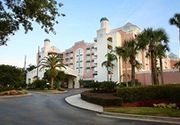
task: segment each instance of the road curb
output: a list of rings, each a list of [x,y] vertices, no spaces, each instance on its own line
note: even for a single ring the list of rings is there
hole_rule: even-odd
[[[128,114],[120,113],[116,113],[105,112],[101,113],[97,113],[98,116],[110,118],[116,118],[123,119],[132,120],[143,121],[152,122],[165,123],[176,124],[180,124],[180,118],[176,117],[166,117],[154,116],[142,115]]]
[[[65,98],[65,102],[71,105],[72,106],[82,109],[95,112],[98,113],[102,113],[103,111],[103,107],[95,104],[90,103],[81,99],[78,100],[77,97],[79,98],[80,96],[80,94],[75,94],[77,95],[72,95]],[[90,106],[87,106],[88,105]]]

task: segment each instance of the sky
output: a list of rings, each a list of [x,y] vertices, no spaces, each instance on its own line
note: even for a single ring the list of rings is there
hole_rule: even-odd
[[[22,67],[24,66],[24,57],[27,56],[26,63],[26,67],[30,64],[36,64],[36,54],[38,50],[38,46],[42,47],[43,45],[44,39],[49,38],[53,45],[55,45],[62,52],[67,49],[74,45],[74,43],[78,41],[83,40],[87,42],[93,42],[94,37],[96,37],[96,32],[100,27],[100,19],[103,17],[107,17],[109,20],[110,28],[114,29],[122,26],[128,22],[132,23],[143,29],[151,27],[155,29],[158,28],[164,28],[168,35],[170,40],[169,44],[170,48],[170,51],[177,55],[179,55],[180,48],[178,40],[178,28],[169,24],[169,19],[174,16],[175,13],[180,13],[180,0],[58,0],[58,2],[63,2],[64,6],[60,8],[60,12],[67,14],[65,17],[58,17],[59,24],[55,25],[56,36],[52,33],[48,34],[43,31],[38,24],[34,23],[34,30],[29,32],[26,35],[22,27],[14,36],[10,36],[10,40],[7,42],[7,46],[0,46],[0,64],[7,64]]]

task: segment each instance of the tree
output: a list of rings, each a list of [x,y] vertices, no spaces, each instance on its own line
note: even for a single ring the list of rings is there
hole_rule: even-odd
[[[4,87],[17,88],[24,87],[24,73],[23,69],[18,68],[14,66],[6,65],[0,65],[0,87]]]
[[[38,68],[34,65],[30,65],[32,64],[28,65],[28,67],[26,69],[28,72],[33,70],[34,69]]]
[[[125,41],[124,45],[123,46],[126,50],[128,53],[129,61],[131,65],[131,81],[134,86],[135,84],[135,70],[136,66],[139,66],[139,64],[137,64],[136,56],[138,53],[139,47],[136,39],[130,39],[132,40]]]
[[[55,88],[54,87],[54,81],[58,74],[58,70],[61,70],[61,68],[65,68],[64,64],[62,62],[62,58],[61,58],[57,55],[52,54],[48,56],[43,58],[40,62],[40,66],[39,64],[40,68],[41,66],[40,70],[43,69],[47,69],[47,73],[49,78],[50,78],[51,89]]]
[[[166,51],[169,51],[169,48],[167,44],[164,45],[160,44],[159,44],[156,49],[156,54],[159,59],[160,65],[160,72],[161,80],[161,84],[164,84],[163,71],[163,66],[162,59],[166,57]]]
[[[127,65],[129,54],[129,49],[123,46],[121,47],[116,47],[115,51],[119,58],[119,62],[122,56],[122,58],[125,64],[125,74],[120,75],[121,78],[121,76],[125,76],[126,87],[127,85],[128,87],[128,78]],[[120,68],[119,70],[121,70]]]
[[[170,18],[169,23],[172,25],[178,26],[177,27],[179,30],[179,45],[180,43],[180,13],[178,13],[173,16],[175,17]]]
[[[116,55],[111,52],[109,53],[108,53],[104,56],[108,59],[106,61],[102,62],[101,66],[102,64],[102,67],[105,66],[107,71],[107,81],[109,81],[109,75],[111,75],[114,73],[112,71],[114,66],[113,61],[117,60],[117,59]],[[112,78],[111,79],[112,76],[110,78],[110,82]]]
[[[152,82],[153,86],[155,84],[159,84],[158,82],[157,65],[156,66],[157,62],[156,63],[157,59],[157,54],[156,50],[158,45],[163,44],[161,45],[166,45],[169,41],[166,33],[163,29],[159,29],[153,30],[152,28],[149,28],[145,29],[139,37],[138,39],[139,45],[142,48],[147,48],[147,56],[151,57],[150,58],[151,64],[151,70]]]
[[[65,78],[65,74],[64,71],[58,71],[58,73],[55,79],[54,78],[55,84],[56,89],[57,88],[61,87],[61,86],[60,82],[63,82]],[[46,73],[45,71],[43,79],[49,81],[50,81],[50,77],[49,79],[48,72],[50,71],[46,70]]]
[[[56,19],[57,16],[65,16],[64,14],[59,12],[59,7],[63,6],[63,4],[55,2],[57,1],[55,0],[0,0],[0,46],[2,45],[6,45],[6,43],[9,37],[10,36],[15,34],[15,32],[19,30],[21,26],[24,28],[26,34],[29,30],[32,31],[33,29],[32,23],[35,22],[37,22],[41,27],[43,29],[48,33],[51,32],[55,33],[53,26],[57,23],[59,22]]]

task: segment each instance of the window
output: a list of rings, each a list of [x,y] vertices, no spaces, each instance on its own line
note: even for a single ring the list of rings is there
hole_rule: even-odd
[[[112,37],[108,37],[107,40],[107,41],[112,42]]]

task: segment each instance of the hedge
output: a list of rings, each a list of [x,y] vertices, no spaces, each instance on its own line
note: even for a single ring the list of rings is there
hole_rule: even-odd
[[[117,96],[122,98],[124,103],[129,102],[133,102],[147,100],[155,100],[153,99],[161,100],[165,100],[173,102],[180,102],[180,85],[163,85],[159,86],[148,86],[144,87],[128,88],[118,88],[116,93],[116,97]]]
[[[105,106],[113,106],[122,105],[122,99],[118,97],[112,95],[114,94],[110,93],[95,93],[91,91],[86,91],[81,93],[81,98],[86,101],[100,105]]]

